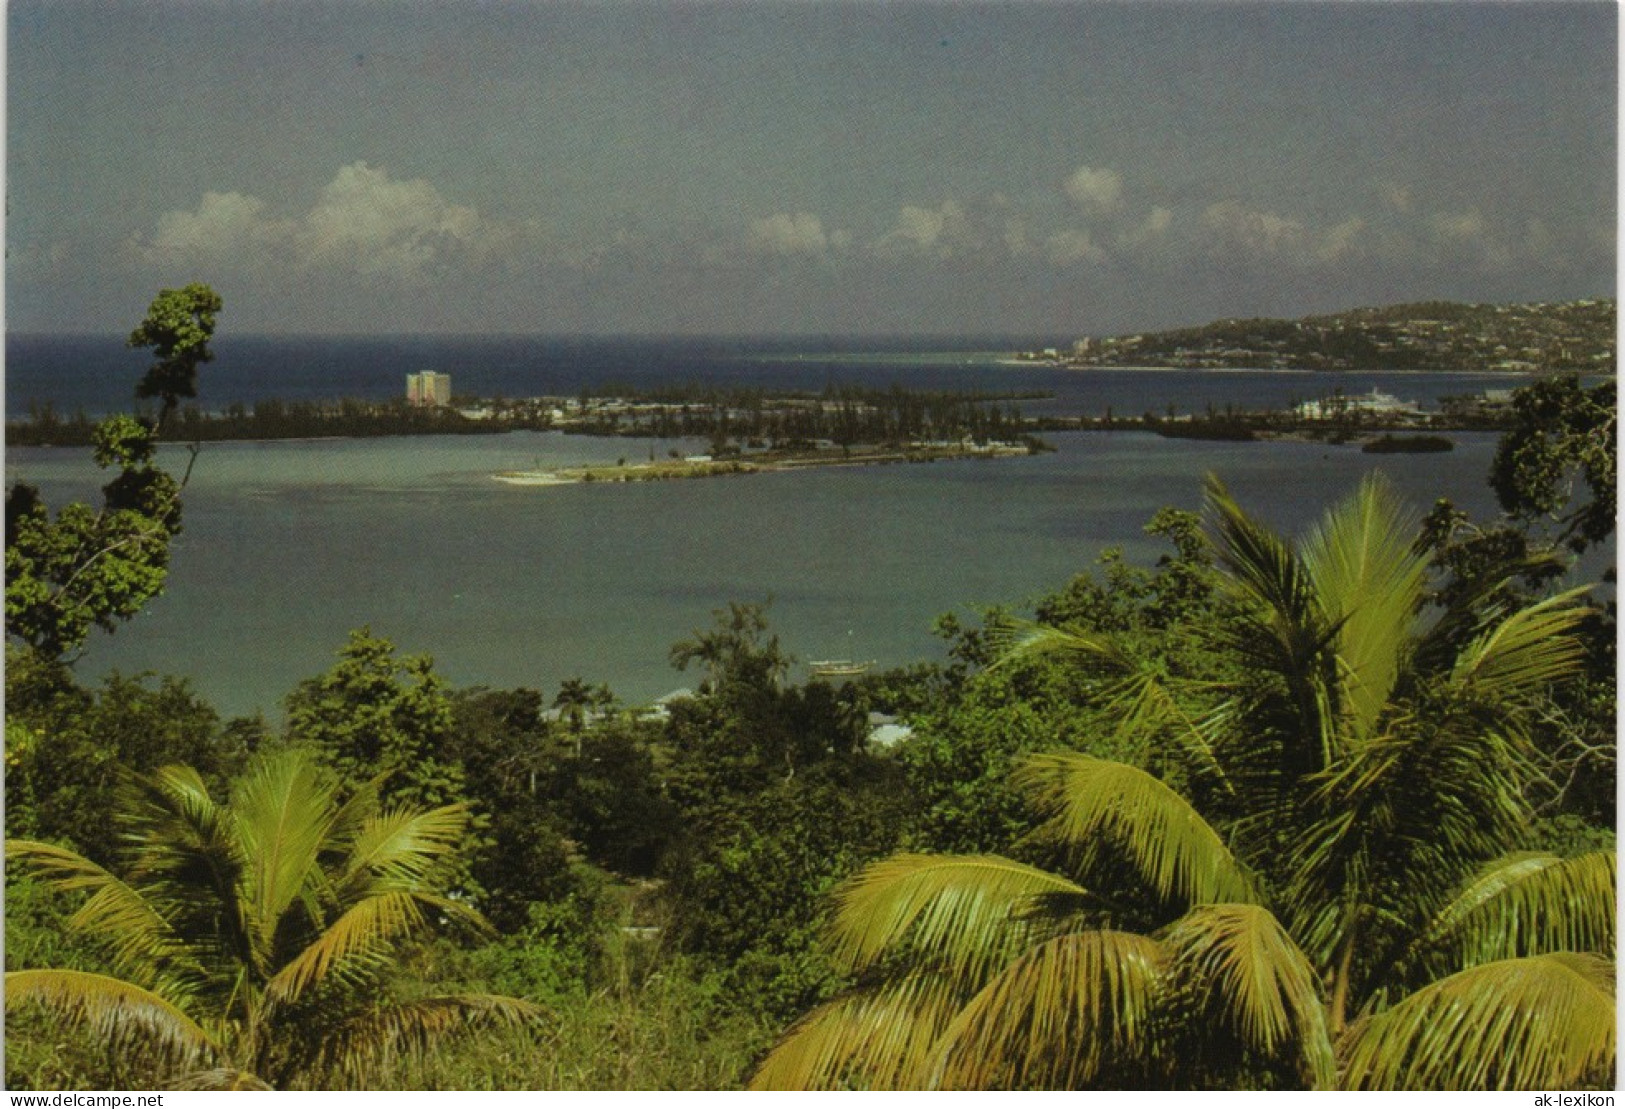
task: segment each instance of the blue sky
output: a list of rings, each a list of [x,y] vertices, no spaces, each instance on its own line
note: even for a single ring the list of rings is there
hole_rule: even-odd
[[[739,3],[206,2],[26,0],[8,7],[7,326],[17,330],[127,331],[158,287],[205,279],[226,298],[224,325],[240,331],[1083,335],[1194,323],[1222,315],[1284,315],[1414,299],[1543,300],[1613,293],[1615,270],[1617,19],[1613,4]]]

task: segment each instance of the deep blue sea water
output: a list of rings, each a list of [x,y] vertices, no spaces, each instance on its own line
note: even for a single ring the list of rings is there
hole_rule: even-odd
[[[1444,495],[1481,517],[1495,510],[1485,479],[1495,437],[1463,434],[1450,455],[1373,457],[1346,446],[1177,442],[1141,432],[1059,434],[1056,453],[1019,459],[835,469],[658,484],[515,487],[492,480],[497,470],[611,461],[674,445],[545,434],[206,444],[195,465],[166,593],[112,636],[96,635],[77,668],[87,679],[113,669],[184,674],[224,713],[278,712],[293,683],[326,669],[349,628],[367,625],[411,653],[429,653],[454,683],[553,690],[571,676],[610,684],[627,702],[644,702],[697,679],[671,670],[667,651],[730,601],[772,601],[770,620],[787,648],[803,660],[847,656],[893,665],[941,656],[930,626],[945,611],[972,618],[978,606],[1020,603],[1063,585],[1111,546],[1147,564],[1164,551],[1141,530],[1159,506],[1199,507],[1205,474],[1219,473],[1243,502],[1286,531],[1302,528],[1373,469],[1382,468],[1419,511]],[[1049,389],[1062,412],[1281,405],[1340,386],[1350,393],[1379,388],[1413,401],[1508,384],[1504,377],[1361,374],[1333,379],[1275,372],[1183,373],[1060,370],[1000,364],[1001,349],[967,342],[959,353],[870,344],[677,343],[504,339],[221,339],[201,384],[205,408],[264,397],[389,396],[404,390],[404,374],[425,368],[450,372],[458,392],[513,395],[572,394],[606,381],[652,384],[682,379],[812,390],[837,381],[960,389]],[[143,360],[110,340],[8,338],[7,412],[48,401],[64,412],[124,409]],[[95,496],[102,478],[82,449],[8,449],[7,477],[38,483],[50,504]]]
[[[1504,375],[1384,373],[1332,376],[1281,371],[1073,371],[1041,366],[1005,364],[1015,343],[987,337],[913,344],[902,340],[576,339],[531,336],[423,337],[275,337],[226,335],[213,342],[216,360],[200,370],[198,404],[208,411],[263,399],[384,399],[404,395],[406,374],[429,370],[450,373],[457,394],[484,396],[574,395],[610,383],[649,387],[686,381],[814,392],[832,384],[895,385],[918,389],[1053,393],[1053,402],[1021,402],[1023,411],[1132,416],[1150,410],[1202,411],[1208,406],[1277,407],[1320,396],[1339,386],[1352,393],[1376,388],[1430,405],[1442,396],[1504,386],[1521,380]],[[51,404],[63,415],[82,409],[91,416],[129,409],[149,355],[125,347],[120,336],[6,336],[6,409],[9,419],[26,415],[31,405]]]

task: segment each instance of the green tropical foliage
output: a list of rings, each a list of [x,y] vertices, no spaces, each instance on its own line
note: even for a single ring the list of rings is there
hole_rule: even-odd
[[[95,461],[101,468],[117,467],[117,476],[105,486],[100,510],[82,502],[68,503],[53,516],[34,487],[16,482],[8,492],[6,506],[6,633],[51,659],[78,651],[94,626],[109,631],[136,614],[161,591],[167,575],[170,542],[180,530],[180,483],[156,465],[156,435],[149,427],[129,416],[116,416],[97,427]]]
[[[551,706],[560,711],[562,719],[566,721],[572,736],[579,736],[585,725],[587,713],[593,704],[593,691],[583,679],[577,677],[564,680]]]
[[[73,842],[82,853],[100,862],[112,862],[118,846],[116,829],[104,818],[122,773],[147,772],[177,761],[192,766],[211,786],[220,785],[245,766],[252,737],[222,724],[216,712],[182,678],[110,675],[96,688],[76,685],[68,668],[29,650],[11,647],[6,654],[6,830],[11,837]]]
[[[131,850],[118,873],[75,852],[42,841],[8,840],[8,868],[83,898],[68,927],[103,945],[112,973],[32,968],[7,972],[7,1015],[37,1007],[89,1032],[114,1052],[143,1051],[180,1088],[308,1087],[362,1081],[382,1059],[424,1050],[450,1034],[482,1027],[534,1023],[542,1012],[528,1002],[488,993],[394,999],[377,992],[394,951],[442,921],[481,930],[479,915],[443,893],[433,880],[462,839],[468,816],[461,804],[437,808],[379,807],[375,787],[341,798],[338,784],[301,751],[289,750],[259,758],[233,782],[228,803],[216,802],[194,770],[176,765],[133,781],[120,821]]]
[[[154,348],[156,362],[138,386],[137,396],[161,398],[163,406],[156,421],[118,414],[98,423],[93,434],[94,459],[98,467],[117,471],[104,489],[101,508],[80,502],[66,504],[53,517],[36,487],[17,481],[7,489],[5,512],[6,572],[6,634],[52,660],[79,651],[94,626],[110,632],[160,594],[167,577],[170,543],[181,530],[180,495],[187,477],[178,480],[156,464],[157,445],[163,421],[181,396],[195,396],[197,366],[213,358],[207,347],[222,301],[209,286],[194,283],[181,290],[162,290],[129,340],[132,346]]]
[[[1554,520],[1558,540],[1578,552],[1600,542],[1614,532],[1617,508],[1617,407],[1614,384],[1610,381],[1587,388],[1573,375],[1545,378],[1515,392],[1513,400],[1513,426],[1501,439],[1491,468],[1491,483],[1504,510],[1528,524]],[[1584,486],[1585,497],[1576,498],[1577,486]]]
[[[219,299],[200,286],[164,291],[130,341],[156,354],[137,395],[161,401],[158,418],[113,417],[94,432],[95,461],[114,472],[101,505],[47,510],[35,489],[15,484],[7,493],[6,782],[7,1086],[15,1087],[727,1088],[754,1076],[760,1087],[1259,1087],[1458,1088],[1608,1085],[1614,1069],[1614,613],[1552,591],[1577,553],[1612,533],[1614,413],[1606,392],[1553,381],[1523,391],[1491,477],[1510,516],[1480,525],[1441,501],[1419,529],[1380,481],[1368,484],[1295,545],[1259,525],[1214,483],[1202,516],[1165,508],[1146,529],[1173,549],[1149,568],[1110,551],[1018,625],[992,609],[977,627],[944,617],[949,659],[836,684],[796,683],[762,605],[732,603],[670,652],[678,669],[699,663],[698,692],[654,712],[618,711],[611,691],[572,677],[550,702],[537,690],[451,689],[430,662],[360,629],[328,670],[289,694],[285,723],[223,719],[181,679],[137,675],[80,686],[70,664],[94,627],[115,628],[161,589],[184,483],[156,467],[158,441],[196,428],[177,407],[207,360]],[[876,709],[912,734],[885,751],[865,742]]]
[[[1179,773],[1162,774],[1074,751],[1025,758],[1011,783],[1043,818],[1024,846],[1050,868],[984,855],[901,855],[867,868],[838,893],[831,928],[835,964],[860,985],[806,1015],[767,1057],[752,1081],[759,1088],[1071,1087],[1077,1085],[1402,1088],[1565,1087],[1613,1080],[1614,863],[1612,849],[1566,858],[1520,852],[1531,816],[1526,790],[1536,772],[1531,738],[1546,692],[1584,663],[1577,632],[1588,613],[1573,593],[1518,608],[1428,611],[1429,555],[1387,484],[1371,479],[1295,546],[1249,517],[1216,481],[1209,488],[1209,534],[1229,619],[1204,625],[1208,651],[1236,660],[1233,680],[1184,679],[1141,661],[1129,643],[1092,627],[1033,625],[1013,635],[1012,652],[1077,658],[1080,678],[1107,690],[1121,727],[1168,753]]]
[[[214,358],[207,344],[213,336],[217,315],[223,307],[222,299],[213,289],[203,283],[191,283],[180,289],[163,289],[149,306],[148,313],[128,338],[127,345],[133,348],[153,350],[154,362],[137,386],[137,397],[158,398],[163,404],[155,426],[161,427],[180,399],[196,397],[196,369]]]

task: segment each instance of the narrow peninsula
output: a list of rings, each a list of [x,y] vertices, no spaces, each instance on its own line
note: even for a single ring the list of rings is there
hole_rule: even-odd
[[[867,466],[902,463],[923,463],[967,458],[982,459],[1015,457],[1037,453],[1046,448],[1039,440],[1029,439],[1024,442],[940,442],[844,447],[826,443],[791,449],[764,448],[746,451],[731,449],[719,455],[688,455],[637,463],[626,462],[552,469],[505,471],[493,475],[496,480],[512,485],[545,486],[600,482],[615,483],[663,481],[791,471],[820,467]]]

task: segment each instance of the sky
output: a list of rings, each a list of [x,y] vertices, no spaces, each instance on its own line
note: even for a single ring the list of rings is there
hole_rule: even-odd
[[[1424,299],[1511,302],[1613,295],[1615,271],[1618,15],[1605,3],[830,3],[595,3],[15,0],[7,7],[6,320],[9,331],[128,332],[159,288],[205,280],[225,298],[221,328],[262,333],[454,333],[1069,336],[1119,334],[1238,316],[1283,316]]]

